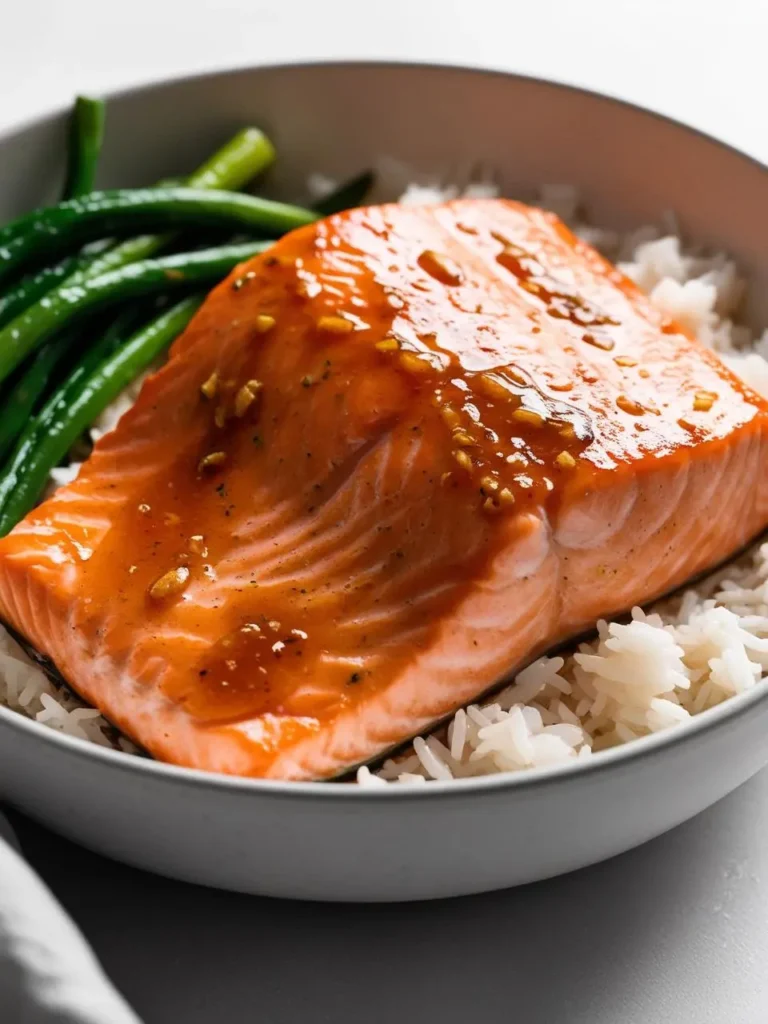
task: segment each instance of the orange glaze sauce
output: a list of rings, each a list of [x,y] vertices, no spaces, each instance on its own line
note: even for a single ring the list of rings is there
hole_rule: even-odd
[[[542,505],[553,515],[570,488],[586,488],[600,471],[709,435],[754,412],[748,394],[739,410],[717,408],[718,366],[681,386],[674,348],[630,284],[541,213],[502,203],[492,221],[465,203],[458,214],[442,206],[432,223],[420,213],[392,207],[354,212],[293,233],[218,289],[173,353],[180,361],[192,344],[201,370],[184,406],[168,411],[168,436],[156,440],[168,459],[123,511],[85,570],[95,618],[108,600],[121,604],[119,623],[110,625],[128,660],[135,623],[157,620],[210,636],[206,649],[192,649],[165,692],[201,721],[218,722],[270,713],[312,716],[320,722],[380,684],[424,643],[443,610],[459,600],[475,565],[492,556],[500,525],[511,515]],[[334,502],[356,473],[360,478],[357,511],[360,540],[342,566],[325,573],[322,560],[346,525]],[[270,563],[270,534],[287,524],[315,551],[307,560]],[[339,630],[353,608],[361,617],[386,604],[390,617]],[[365,461],[388,443],[393,457],[368,478]],[[420,566],[433,535],[446,540],[431,565]],[[150,651],[163,659],[160,629]],[[426,605],[416,599],[427,589],[437,593]],[[408,640],[386,646],[408,627]],[[405,469],[400,494],[396,467]]]

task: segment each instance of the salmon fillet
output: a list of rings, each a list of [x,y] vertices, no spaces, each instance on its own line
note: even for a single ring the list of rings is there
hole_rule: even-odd
[[[56,665],[75,690],[156,757],[183,765],[249,776],[290,779],[329,778],[421,732],[554,644],[683,583],[741,548],[768,523],[768,476],[765,472],[767,405],[679,326],[663,318],[635,286],[548,213],[506,200],[462,200],[420,210],[392,205],[351,211],[292,233],[217,287],[117,428],[99,442],[74,483],[61,489],[0,542],[0,614]]]

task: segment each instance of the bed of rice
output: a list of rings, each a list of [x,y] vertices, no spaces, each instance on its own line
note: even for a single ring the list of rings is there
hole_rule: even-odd
[[[589,758],[603,750],[660,730],[682,725],[692,716],[756,685],[768,671],[768,544],[762,544],[684,594],[647,610],[635,608],[628,622],[598,622],[596,638],[556,657],[543,657],[518,674],[514,681],[495,697],[462,710],[436,734],[415,740],[407,752],[373,772],[365,767],[358,769],[358,783],[376,787],[392,783],[420,785],[430,781],[517,771]],[[724,253],[706,254],[684,247],[673,215],[665,215],[658,226],[644,227],[624,237],[585,223],[574,188],[554,185],[542,187],[539,199],[621,267],[664,312],[696,331],[701,341],[718,351],[731,368],[760,393],[768,397],[768,330],[759,339],[734,321],[746,286],[732,260]],[[86,740],[133,753],[137,749],[67,689],[57,687],[0,627],[0,702],[40,723]],[[400,201],[417,205],[458,196],[459,188],[409,184]],[[138,381],[93,425],[94,438],[113,428],[138,393]],[[53,472],[52,488],[71,480],[80,466],[76,461]],[[480,182],[466,187],[461,194],[479,196],[496,194],[492,183]]]

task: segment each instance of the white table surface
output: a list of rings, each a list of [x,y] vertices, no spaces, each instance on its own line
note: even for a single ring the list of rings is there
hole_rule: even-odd
[[[500,894],[426,905],[379,907],[323,907],[244,898],[173,883],[121,867],[70,845],[15,816],[26,854],[74,915],[119,986],[148,1024],[268,1021],[272,1024],[382,1024],[403,1018],[446,1024],[487,1020],[524,1021],[528,1024],[765,1024],[768,1013],[768,774],[764,772],[716,808],[637,851],[572,876]],[[322,58],[396,58],[468,63],[540,74],[613,93],[685,120],[768,160],[766,45],[768,14],[767,0],[494,0],[412,0],[299,2],[295,0],[112,0],[5,0],[0,3],[0,128],[66,101],[76,91],[101,91],[172,74],[257,62]]]

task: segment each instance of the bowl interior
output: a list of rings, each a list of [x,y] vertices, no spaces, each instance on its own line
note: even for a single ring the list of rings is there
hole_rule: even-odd
[[[280,160],[266,183],[272,194],[292,200],[304,194],[311,171],[342,178],[367,167],[395,161],[419,174],[460,182],[477,173],[492,173],[506,195],[530,196],[538,184],[567,182],[579,186],[593,222],[622,229],[658,220],[663,211],[673,209],[689,239],[733,253],[753,283],[747,318],[754,326],[768,322],[768,264],[758,211],[768,205],[768,171],[754,160],[677,123],[617,101],[569,87],[511,75],[454,68],[389,64],[321,64],[256,68],[157,84],[111,97],[100,185],[107,186],[144,184],[194,167],[231,133],[249,123],[263,127],[275,141]],[[66,110],[0,137],[0,220],[4,220],[57,195],[64,151]]]

